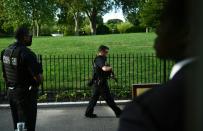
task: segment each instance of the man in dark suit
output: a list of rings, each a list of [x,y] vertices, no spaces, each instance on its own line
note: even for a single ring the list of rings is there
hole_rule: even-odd
[[[196,67],[196,56],[193,51],[194,45],[191,45],[190,36],[190,24],[188,16],[187,2],[184,0],[167,0],[164,7],[163,13],[160,19],[161,20],[160,25],[156,32],[158,36],[155,42],[155,48],[157,56],[162,59],[166,59],[175,61],[176,63],[172,69],[169,81],[165,84],[159,87],[154,88],[142,95],[138,97],[126,106],[120,119],[119,131],[181,131],[185,130],[184,128],[185,118],[184,118],[186,110],[185,107],[185,103],[187,86],[193,83],[190,78],[191,74],[195,71]]]

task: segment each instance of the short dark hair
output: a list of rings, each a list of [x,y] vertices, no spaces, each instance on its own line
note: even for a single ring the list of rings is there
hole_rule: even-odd
[[[100,51],[109,50],[109,47],[105,46],[106,45],[101,45],[98,49],[99,53]]]
[[[18,40],[22,40],[23,37],[29,35],[29,29],[27,27],[21,26],[23,27],[19,27],[16,31],[15,34],[15,38]]]

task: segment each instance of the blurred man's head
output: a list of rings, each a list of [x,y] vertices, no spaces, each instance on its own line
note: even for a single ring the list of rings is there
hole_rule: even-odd
[[[190,28],[188,12],[187,4],[186,0],[166,0],[165,7],[161,16],[160,21],[160,25],[157,30],[157,32],[156,32],[158,36],[155,42],[155,46],[154,47],[156,51],[158,57],[164,59],[168,59],[178,61],[182,60],[186,58],[191,57],[192,53],[188,51],[189,46],[192,44],[190,40]]]
[[[19,27],[16,31],[15,36],[16,40],[20,43],[25,45],[26,46],[31,46],[32,42],[32,35],[30,35],[28,28],[24,27]]]
[[[98,50],[99,54],[99,55],[106,56],[108,55],[109,49],[107,46],[101,45]]]

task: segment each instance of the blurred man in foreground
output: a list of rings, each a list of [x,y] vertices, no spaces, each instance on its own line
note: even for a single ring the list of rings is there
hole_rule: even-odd
[[[188,14],[188,6],[186,0],[167,0],[164,7],[163,13],[160,20],[160,25],[156,32],[158,36],[155,42],[155,48],[157,56],[162,59],[172,60],[176,62],[172,69],[169,81],[165,84],[159,87],[154,88],[142,95],[138,97],[132,102],[126,106],[122,115],[120,121],[119,131],[185,131],[184,126],[185,120],[184,118],[186,110],[185,106],[186,94],[187,86],[194,82],[189,79],[195,71],[196,67],[196,56],[194,53],[194,49],[195,45],[192,45],[192,41],[190,39],[191,32],[189,19]]]

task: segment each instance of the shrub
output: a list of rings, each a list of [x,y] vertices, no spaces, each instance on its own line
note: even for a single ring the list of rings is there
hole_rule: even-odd
[[[70,25],[65,27],[64,28],[64,35],[67,36],[71,36],[75,34],[74,27]]]
[[[110,32],[110,33],[114,34],[118,34],[119,32],[117,28],[117,24],[116,24],[110,23],[112,24],[107,24],[105,25],[109,28]]]
[[[85,25],[83,28],[83,29],[85,33],[85,34],[90,35],[91,34],[91,30],[89,25]]]
[[[145,28],[138,26],[132,26],[132,27],[127,29],[126,32],[127,33],[134,33],[141,32],[145,32]]]
[[[76,93],[75,92],[71,92],[65,91],[60,93],[59,93],[55,96],[55,100],[56,102],[67,101],[72,101],[76,100]]]
[[[59,102],[70,101],[85,100],[87,100],[91,97],[91,93],[87,91],[86,92],[78,90],[79,91],[73,92],[66,91],[58,93],[55,95],[55,102]]]
[[[43,25],[40,30],[40,35],[43,36],[50,36],[51,35],[53,30],[54,30],[52,26],[51,28],[47,25]]]
[[[14,32],[14,28],[11,27],[9,28],[5,30],[4,30],[0,28],[0,37],[6,37],[13,36]]]
[[[131,93],[128,91],[121,91],[116,93],[118,94],[116,95],[118,99],[123,98],[121,99],[126,99],[131,98]]]
[[[75,34],[74,30],[69,29],[65,29],[67,30],[64,30],[64,35],[67,36],[73,36]]]
[[[107,21],[107,24],[116,24],[114,25],[119,24],[123,22],[121,19],[111,19]]]
[[[69,99],[69,97],[68,92],[64,92],[56,94],[55,99],[56,102],[63,101],[65,101]]]
[[[39,96],[38,101],[39,102],[47,102],[48,100],[47,94],[46,93],[43,95]]]
[[[130,28],[134,26],[130,23],[128,22],[124,23],[122,23],[117,25],[117,28],[120,33],[126,33],[126,31]]]
[[[110,34],[110,30],[109,27],[106,26],[106,25],[100,24],[102,25],[98,25],[97,30],[97,34],[99,35]]]

